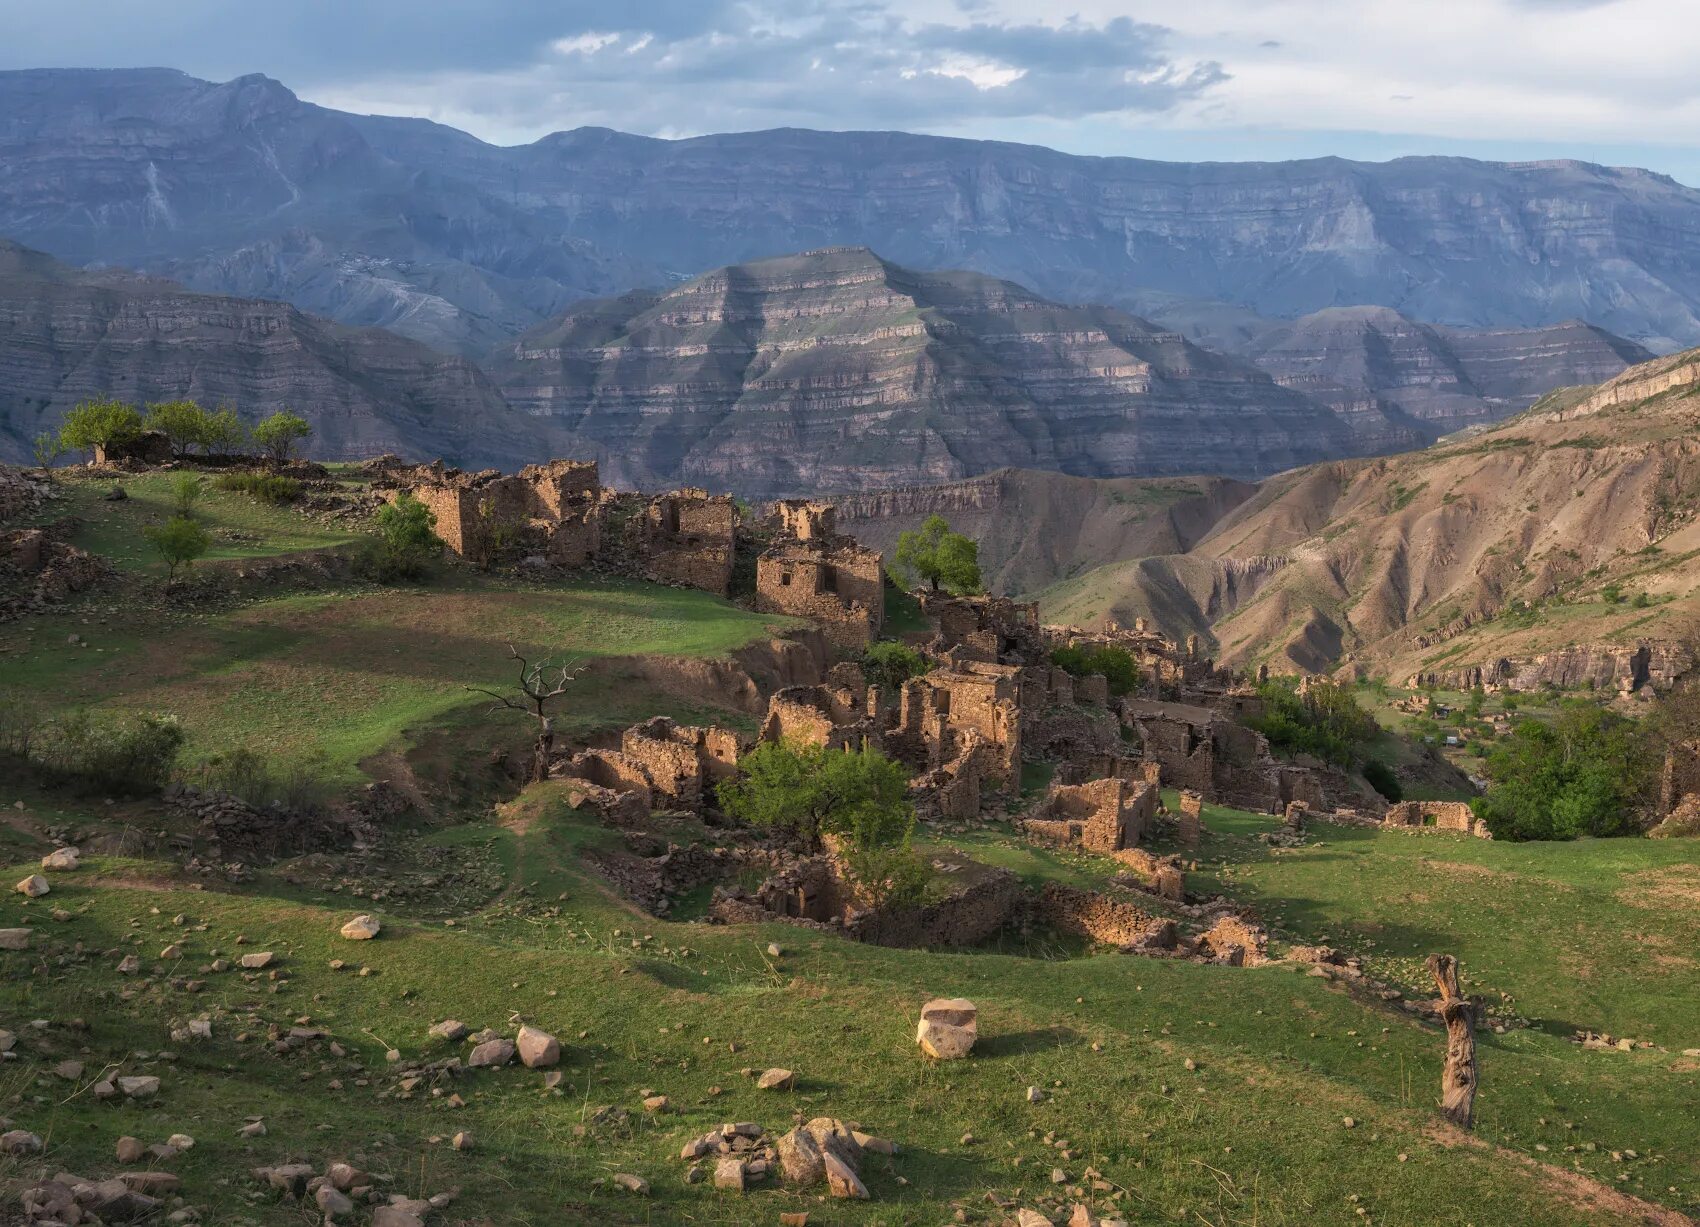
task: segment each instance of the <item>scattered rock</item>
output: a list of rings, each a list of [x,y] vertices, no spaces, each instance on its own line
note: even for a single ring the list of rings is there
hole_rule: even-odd
[[[517,1038],[517,1051],[521,1061],[527,1068],[547,1068],[558,1064],[561,1058],[560,1044],[555,1037],[537,1028],[527,1025],[520,1028]]]
[[[458,1151],[469,1151],[473,1149],[474,1145],[473,1135],[468,1131],[463,1130],[456,1133],[452,1139],[452,1147]]]
[[[1029,1086],[1026,1091],[1026,1099],[1029,1104],[1037,1104],[1045,1101],[1047,1097],[1044,1091],[1036,1086]]]
[[[629,1173],[616,1173],[612,1178],[615,1184],[631,1193],[639,1195],[648,1195],[650,1187],[647,1181],[637,1175]]]
[[[158,1093],[161,1083],[159,1077],[148,1075],[121,1077],[117,1079],[118,1087],[126,1097],[137,1099],[151,1098]]]
[[[328,1181],[315,1191],[314,1200],[320,1211],[330,1218],[334,1218],[351,1214],[354,1208],[354,1202],[344,1192]]]
[[[503,1038],[489,1039],[474,1047],[467,1059],[467,1065],[472,1068],[495,1067],[504,1066],[513,1060],[515,1053],[515,1046],[513,1042]]]
[[[115,1147],[115,1151],[118,1162],[125,1165],[130,1165],[139,1161],[147,1152],[147,1147],[137,1138],[126,1135],[118,1139]]]
[[[795,1085],[795,1076],[792,1070],[777,1068],[771,1068],[762,1073],[757,1082],[758,1089],[767,1090],[792,1090]]]
[[[60,847],[42,858],[41,866],[44,870],[57,871],[70,871],[79,868],[80,851],[74,847]]]
[[[718,1161],[714,1176],[714,1186],[719,1189],[742,1191],[745,1187],[745,1165],[742,1159],[732,1156],[725,1156]]]
[[[42,1139],[38,1135],[22,1129],[15,1129],[0,1135],[0,1153],[16,1156],[22,1156],[40,1153],[43,1147]]]
[[[275,953],[268,951],[254,952],[242,955],[238,961],[241,967],[248,970],[260,970],[272,965],[275,959]]]
[[[469,1033],[469,1028],[459,1020],[451,1019],[436,1024],[429,1029],[429,1035],[435,1038],[446,1040],[450,1042],[457,1042],[465,1038]]]
[[[33,931],[28,928],[2,928],[0,932],[0,951],[23,951],[29,948],[30,938]]]
[[[343,938],[350,940],[370,940],[376,938],[381,930],[381,923],[374,917],[366,914],[362,914],[354,917],[341,927],[340,933]]]
[[[929,1000],[923,1007],[916,1035],[916,1042],[927,1056],[941,1060],[960,1059],[969,1055],[977,1038],[977,1007],[966,999],[937,999]]]
[[[33,874],[19,881],[15,887],[16,891],[32,898],[42,897],[48,894],[51,888],[47,880],[39,874]]]

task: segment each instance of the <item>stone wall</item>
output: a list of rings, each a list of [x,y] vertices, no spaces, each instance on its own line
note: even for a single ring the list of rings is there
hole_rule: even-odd
[[[1156,812],[1157,791],[1147,784],[1107,778],[1076,785],[1054,783],[1022,828],[1039,838],[1072,844],[1107,855],[1137,845]]]
[[[1406,801],[1390,806],[1383,820],[1383,825],[1390,828],[1448,831],[1470,834],[1485,838],[1491,838],[1485,823],[1476,817],[1468,803],[1453,801]]]
[[[960,597],[940,592],[923,592],[919,594],[922,611],[934,630],[934,646],[937,651],[959,653],[962,658],[994,663],[1014,657],[1036,664],[1044,659],[1046,651],[1036,603],[1024,603],[996,596]]]
[[[702,489],[685,488],[649,499],[642,511],[628,522],[626,542],[641,572],[652,581],[681,585],[725,595],[730,589],[734,564],[737,510],[730,496],[712,496]]]
[[[1040,891],[1034,906],[1037,917],[1044,923],[1061,932],[1083,936],[1093,941],[1122,948],[1143,946],[1154,928],[1167,923],[1128,900],[1117,899],[1104,893],[1075,888],[1056,882],[1047,882]]]
[[[782,542],[763,552],[757,560],[756,603],[757,610],[814,619],[833,643],[842,648],[861,649],[877,639],[883,625],[884,599],[884,573],[880,555],[845,538],[813,536]]]
[[[493,469],[471,474],[436,464],[405,469],[384,470],[374,481],[382,481],[393,498],[405,489],[434,513],[436,533],[450,550],[465,557],[483,559],[504,545],[518,552],[539,554],[558,566],[583,566],[601,547],[602,494],[596,462],[555,459],[543,464],[528,465],[517,474],[505,475]]]

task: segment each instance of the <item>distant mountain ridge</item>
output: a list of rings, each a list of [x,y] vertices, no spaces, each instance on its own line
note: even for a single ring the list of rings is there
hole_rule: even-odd
[[[1065,155],[1044,148],[904,134],[779,130],[666,141],[586,128],[503,149],[426,120],[353,116],[307,103],[261,75],[215,85],[166,69],[0,72],[0,233],[80,265],[99,261],[169,274],[195,290],[282,299],[347,323],[387,326],[438,346],[475,354],[556,314],[576,300],[678,281],[726,265],[828,245],[864,245],[911,269],[968,269],[1016,281],[1051,299],[1139,307],[1138,295],[1155,292],[1236,303],[1267,316],[1293,318],[1330,307],[1373,303],[1421,321],[1473,328],[1544,327],[1579,318],[1660,352],[1700,343],[1700,192],[1653,173],[1568,162],[1492,163],[1453,158],[1408,158],[1374,165],[1331,158],[1285,163],[1187,164]]]
[[[455,462],[522,464],[550,450],[539,423],[513,411],[476,365],[382,330],[352,328],[304,314],[286,304],[192,293],[169,281],[121,272],[85,272],[71,269],[46,256],[0,240],[0,458],[26,460],[36,434],[57,429],[68,409],[82,399],[110,395],[138,403],[190,396],[209,406],[228,403],[251,420],[285,407],[300,411],[313,425],[310,453],[323,458],[354,458],[389,451],[422,459],[444,456]]]

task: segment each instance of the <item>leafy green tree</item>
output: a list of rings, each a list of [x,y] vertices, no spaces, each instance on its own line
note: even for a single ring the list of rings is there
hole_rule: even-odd
[[[207,552],[211,544],[211,535],[204,527],[188,516],[178,515],[161,524],[144,527],[142,531],[144,536],[154,547],[168,566],[168,583],[175,581],[179,568],[186,568]]]
[[[282,465],[290,459],[298,443],[311,435],[312,431],[310,424],[300,416],[288,410],[279,410],[256,424],[252,431],[253,440],[274,464]]]
[[[1639,814],[1655,787],[1658,762],[1656,749],[1636,722],[1586,700],[1567,700],[1550,722],[1523,719],[1487,755],[1484,771],[1490,782],[1487,792],[1474,802],[1474,808],[1496,838],[1523,840],[1561,840],[1632,833],[1639,829]]]
[[[740,777],[719,786],[720,805],[728,814],[749,824],[795,837],[811,852],[820,849],[822,836],[841,836],[853,853],[902,846],[914,826],[914,814],[907,794],[908,780],[902,766],[875,749],[841,750],[787,743],[765,743],[740,760]]]
[[[195,448],[204,448],[208,440],[209,414],[191,399],[150,403],[145,421],[145,428],[163,433],[171,443],[174,456],[179,459],[185,458]]]
[[[1295,678],[1272,678],[1258,687],[1258,695],[1263,701],[1263,714],[1246,722],[1267,737],[1273,748],[1299,753],[1308,753],[1345,768],[1360,762],[1366,747],[1380,736],[1380,728],[1372,715],[1359,705],[1351,689],[1330,681],[1314,681],[1301,692]]]
[[[863,664],[865,674],[870,683],[880,686],[888,691],[895,691],[907,680],[928,671],[928,662],[921,653],[903,643],[883,640],[872,645],[864,653]]]
[[[83,401],[69,411],[60,433],[60,440],[66,449],[92,452],[97,447],[109,448],[120,447],[136,439],[143,431],[143,419],[134,406],[109,398]]]
[[[1133,692],[1140,684],[1141,676],[1135,657],[1126,649],[1109,645],[1094,647],[1066,645],[1051,650],[1051,662],[1077,678],[1102,673],[1107,681],[1111,696],[1121,696]]]
[[[917,529],[900,533],[893,558],[895,569],[903,576],[906,586],[912,586],[916,577],[928,583],[933,591],[944,590],[955,595],[974,595],[984,590],[978,560],[978,543],[966,536],[952,531],[944,517],[934,514]]]
[[[416,579],[425,574],[431,563],[440,557],[444,544],[434,531],[436,516],[426,505],[410,494],[404,492],[399,498],[379,508],[375,517],[379,533],[372,557],[374,571],[379,579]]]
[[[195,509],[204,498],[205,488],[199,478],[191,473],[177,473],[171,479],[168,489],[176,518],[192,518]]]
[[[226,455],[240,451],[247,441],[248,432],[235,410],[228,406],[220,406],[217,410],[206,414],[203,424],[202,446],[208,455]]]

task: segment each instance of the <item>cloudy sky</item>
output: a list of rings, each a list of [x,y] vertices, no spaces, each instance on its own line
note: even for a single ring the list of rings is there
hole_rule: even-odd
[[[593,124],[666,137],[767,127],[888,128],[1035,142],[1075,152],[1192,160],[1452,153],[1494,158],[1574,157],[1654,168],[1700,186],[1700,29],[1695,0],[1064,0],[599,0],[298,0],[252,5],[224,1],[0,0],[0,67],[170,65],[213,80],[263,71],[310,100],[345,109],[427,116],[506,144],[560,129]]]

